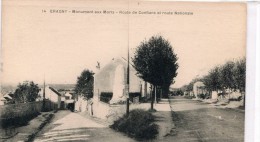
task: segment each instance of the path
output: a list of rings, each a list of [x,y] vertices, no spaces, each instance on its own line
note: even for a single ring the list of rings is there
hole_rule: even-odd
[[[128,142],[135,141],[130,138],[126,136],[121,133],[116,132],[104,125],[97,123],[96,122],[77,113],[72,112],[65,110],[67,111],[58,111],[55,115],[53,120],[36,136],[35,141],[39,142],[60,141],[88,141],[92,142],[97,141],[103,141],[110,142],[121,141]]]

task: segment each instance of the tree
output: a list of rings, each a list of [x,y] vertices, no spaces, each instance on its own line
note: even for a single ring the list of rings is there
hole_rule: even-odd
[[[234,89],[236,85],[234,77],[234,71],[235,63],[232,61],[228,61],[228,62],[224,64],[221,68],[221,72],[220,77],[221,82],[220,85],[221,83],[221,88],[224,89]]]
[[[235,63],[234,74],[234,78],[236,85],[236,89],[238,89],[243,92],[245,91],[246,74],[246,58],[242,58],[244,59],[237,60]]]
[[[36,84],[32,81],[28,82],[30,81],[25,81],[21,84],[20,82],[18,85],[16,91],[15,89],[14,98],[15,102],[22,103],[33,102],[38,98],[36,97],[40,97],[39,96],[38,92],[39,94],[40,88],[39,89],[38,84]]]
[[[207,90],[212,91],[216,91],[221,88],[220,73],[220,68],[221,67],[217,66],[215,67],[211,70],[209,71],[208,75],[204,76],[202,80]]]
[[[134,58],[132,60],[138,76],[144,80],[152,84],[153,86],[153,93],[158,85],[162,87],[164,91],[163,95],[168,95],[169,87],[173,82],[174,84],[174,79],[177,75],[178,64],[177,61],[178,60],[177,56],[173,51],[173,49],[169,42],[170,41],[165,40],[162,36],[152,36],[148,41],[144,41],[140,43],[135,52]],[[153,109],[154,92],[152,96],[151,109]]]
[[[83,70],[81,74],[77,79],[77,82],[75,88],[75,93],[78,95],[82,95],[86,98],[88,99],[93,97],[93,89],[94,79],[94,75],[93,77],[94,73],[92,71],[88,70]]]

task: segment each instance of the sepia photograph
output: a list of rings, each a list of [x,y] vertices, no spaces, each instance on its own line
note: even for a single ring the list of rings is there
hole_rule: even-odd
[[[149,141],[154,142],[243,142],[245,135],[246,76],[247,22],[247,4],[243,2],[184,2],[162,1],[135,1],[113,0],[108,1],[76,0],[2,0],[2,28],[0,90],[0,141],[7,142],[50,142],[55,141],[120,142]]]

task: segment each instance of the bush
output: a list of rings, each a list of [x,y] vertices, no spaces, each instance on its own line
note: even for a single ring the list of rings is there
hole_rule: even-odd
[[[200,94],[199,93],[198,98],[204,99],[206,99],[210,98],[208,94]]]
[[[133,137],[140,140],[146,140],[155,138],[158,133],[158,125],[154,124],[155,118],[150,112],[142,110],[143,109],[136,109],[131,111],[130,110],[129,116],[124,115],[123,117],[113,122],[115,123],[109,127],[113,129],[124,133],[125,133],[131,137]]]
[[[1,119],[0,124],[0,128],[14,127],[23,126],[27,125],[29,121],[33,119],[39,115],[41,113],[37,112],[29,115],[17,117],[5,118]]]
[[[191,96],[187,94],[188,95],[184,95],[184,98],[191,99],[195,98],[195,96],[193,95]]]

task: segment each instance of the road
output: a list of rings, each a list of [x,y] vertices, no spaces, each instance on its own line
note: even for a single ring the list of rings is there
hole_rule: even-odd
[[[244,112],[232,109],[226,109],[220,108],[194,100],[186,99],[182,97],[176,97],[170,99],[170,103],[173,113],[173,121],[175,125],[175,129],[172,130],[172,134],[166,137],[164,141],[185,142],[244,142]]]
[[[40,142],[61,141],[76,141],[103,142],[112,142],[119,141],[130,142],[135,141],[130,138],[122,134],[123,133],[116,132],[107,126],[92,120],[92,119],[83,116],[78,113],[67,111],[69,110],[64,110],[62,111],[58,111],[55,115],[54,117],[49,124],[44,127],[42,131],[38,134],[34,140],[35,141]]]
[[[220,108],[194,100],[186,99],[182,97],[176,97],[170,99],[170,103],[172,110],[173,118],[173,122],[175,126],[170,135],[166,136],[162,139],[160,141],[176,142],[243,142],[244,136],[244,112],[231,109],[226,109]],[[81,114],[68,111],[58,111],[50,123],[44,127],[42,131],[36,136],[35,141],[39,142],[60,141],[83,141],[98,142],[102,141],[107,142],[116,142],[114,141],[123,142],[129,142],[136,141],[124,135],[109,128],[101,123],[89,118],[84,116]],[[158,141],[158,139],[153,141]]]

